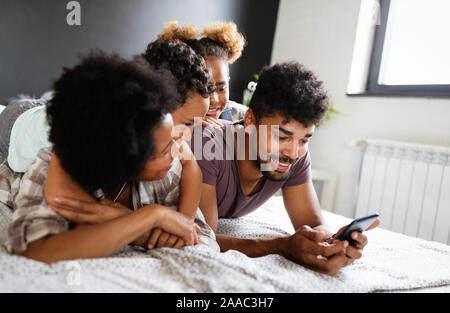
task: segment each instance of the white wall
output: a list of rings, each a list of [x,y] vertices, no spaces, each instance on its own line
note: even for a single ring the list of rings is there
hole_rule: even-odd
[[[328,91],[335,108],[342,113],[332,121],[319,128],[311,141],[310,148],[313,167],[338,172],[338,184],[336,192],[334,211],[347,216],[352,216],[354,196],[360,157],[359,150],[348,145],[352,139],[372,138],[398,140],[430,144],[450,146],[450,99],[360,96],[345,96],[349,76],[360,5],[360,0],[280,0],[280,5],[272,55],[272,63],[293,60],[298,60],[317,74]]]

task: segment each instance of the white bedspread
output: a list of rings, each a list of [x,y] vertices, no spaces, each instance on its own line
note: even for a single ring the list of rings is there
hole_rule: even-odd
[[[20,257],[9,255],[0,250],[0,292],[206,292],[363,292],[409,290],[442,286],[450,286],[450,246],[406,236],[381,229],[368,231],[369,245],[365,248],[363,257],[352,265],[341,270],[337,276],[331,277],[316,273],[275,254],[258,258],[250,258],[236,251],[219,253],[201,245],[176,250],[167,248],[151,250],[145,253],[127,248],[110,258],[79,260],[48,265]],[[269,238],[292,233],[292,228],[286,215],[281,197],[273,197],[261,208],[251,215],[238,219],[224,219],[219,222],[219,232],[250,238]],[[328,212],[323,212],[328,223],[337,229],[350,220]],[[6,226],[8,217],[0,215],[0,230]]]

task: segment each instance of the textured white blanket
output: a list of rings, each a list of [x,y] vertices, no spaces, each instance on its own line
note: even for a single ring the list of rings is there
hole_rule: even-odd
[[[167,248],[151,250],[145,253],[127,248],[110,258],[70,261],[49,265],[0,252],[0,291],[5,292],[25,291],[52,292],[363,292],[403,290],[450,285],[450,246],[406,236],[381,229],[368,231],[369,245],[365,248],[363,257],[352,265],[341,270],[337,276],[331,277],[316,273],[276,255],[257,258],[250,258],[236,251],[219,253],[201,245],[176,250]],[[273,197],[261,208],[251,215],[238,219],[222,219],[219,224],[219,232],[250,238],[268,238],[287,234],[293,232],[280,197]],[[337,229],[347,223],[349,219],[327,212],[323,212],[328,223]],[[9,217],[0,214],[0,232],[6,225]]]

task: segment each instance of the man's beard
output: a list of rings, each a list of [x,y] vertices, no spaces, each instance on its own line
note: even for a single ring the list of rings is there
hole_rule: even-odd
[[[258,155],[258,159],[254,161],[256,165],[263,175],[265,177],[269,180],[274,181],[283,181],[287,179],[291,170],[293,165],[298,161],[298,159],[292,160],[294,159],[286,158],[280,158],[279,161],[283,163],[290,164],[290,168],[287,171],[283,172],[277,171],[276,169],[270,170],[264,170],[262,169],[263,165],[267,166],[271,166],[271,157],[269,154],[268,158],[268,162],[263,162]]]

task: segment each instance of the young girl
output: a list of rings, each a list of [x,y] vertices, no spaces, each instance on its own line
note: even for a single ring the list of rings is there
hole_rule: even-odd
[[[172,78],[167,72],[151,70],[144,60],[137,58],[132,62],[123,59],[116,55],[111,56],[97,52],[83,58],[80,64],[64,72],[54,85],[54,96],[47,110],[50,127],[49,138],[53,145],[52,149],[41,149],[36,159],[25,174],[13,173],[4,159],[0,161],[0,184],[2,201],[14,209],[13,220],[7,231],[6,247],[9,252],[49,263],[67,259],[105,257],[114,253],[124,246],[143,236],[148,236],[149,230],[158,228],[182,238],[184,244],[190,245],[198,242],[197,233],[201,229],[192,219],[161,204],[146,204],[146,198],[153,190],[144,183],[165,177],[171,169],[169,165],[175,161],[170,151],[174,143],[171,135],[173,122],[169,112],[173,110],[177,95]],[[72,223],[48,207],[44,195],[44,189],[51,188],[46,177],[51,173],[50,160],[53,154],[58,156],[57,162],[85,194],[104,201],[83,206],[78,218],[84,220],[82,225]],[[62,205],[56,212],[66,212],[72,203],[55,200]],[[206,224],[200,223],[207,230]]]
[[[205,121],[216,125],[219,118],[233,121],[243,119],[247,107],[233,101],[229,100],[229,66],[237,60],[241,55],[246,42],[244,36],[238,31],[235,23],[231,22],[217,22],[204,28],[199,36],[195,25],[191,25],[184,27],[178,26],[178,21],[170,21],[162,33],[158,35],[158,39],[163,40],[180,40],[185,42],[189,45],[199,54],[205,59],[206,64],[212,73],[212,80],[216,87],[216,91],[210,95],[210,106]]]

